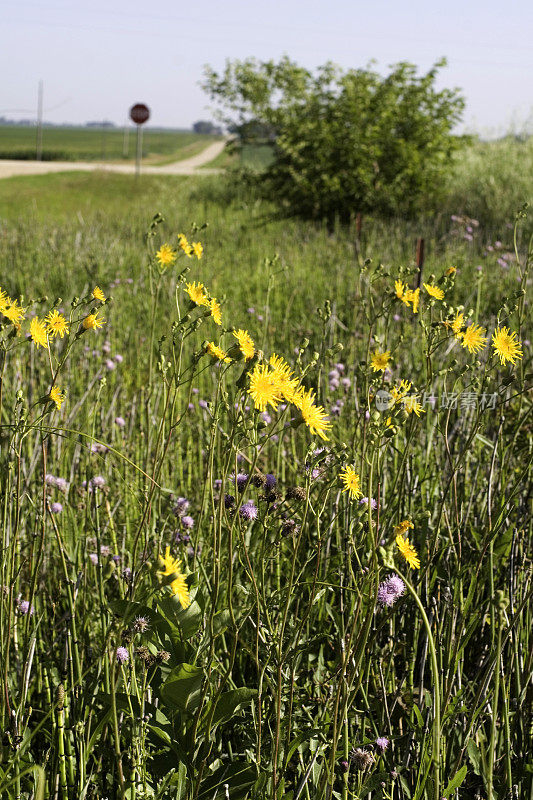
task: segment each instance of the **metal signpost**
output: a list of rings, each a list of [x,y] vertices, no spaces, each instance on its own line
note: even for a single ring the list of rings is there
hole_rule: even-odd
[[[142,125],[149,119],[150,113],[149,109],[145,104],[139,103],[132,106],[130,110],[130,118],[137,126],[136,158],[136,177],[140,175],[141,160],[142,154]]]

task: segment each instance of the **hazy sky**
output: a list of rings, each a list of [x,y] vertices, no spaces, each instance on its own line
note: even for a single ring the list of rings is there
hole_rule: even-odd
[[[441,56],[447,56],[449,65],[441,74],[440,85],[462,87],[467,100],[465,127],[483,132],[503,132],[513,126],[522,130],[527,119],[532,128],[533,100],[533,2],[529,0],[440,0],[365,0],[198,0],[179,3],[163,0],[142,3],[137,0],[46,0],[0,0],[0,66],[3,78],[0,90],[0,114],[13,118],[35,117],[38,79],[44,80],[45,119],[56,123],[107,119],[121,125],[132,102],[146,102],[152,110],[151,124],[188,128],[197,119],[210,118],[209,101],[198,85],[204,63],[222,69],[226,58],[278,58],[285,53],[308,68],[332,60],[345,67],[364,67],[370,59],[377,59],[377,70],[386,71],[388,64],[408,59],[425,71]]]

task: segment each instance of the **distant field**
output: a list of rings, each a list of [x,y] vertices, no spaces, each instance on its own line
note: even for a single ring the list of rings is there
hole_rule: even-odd
[[[45,128],[43,129],[42,146],[42,160],[67,161],[87,160],[124,161],[135,159],[136,131],[130,127],[125,134],[124,129],[84,128]],[[183,131],[161,131],[148,128],[143,131],[143,158],[154,164],[187,158],[197,154],[218,137]],[[35,158],[36,150],[36,129],[32,127],[19,126],[0,126],[0,158],[30,160]]]

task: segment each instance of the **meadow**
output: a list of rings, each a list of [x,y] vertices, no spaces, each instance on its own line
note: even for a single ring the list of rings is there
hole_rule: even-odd
[[[136,131],[134,125],[128,124],[126,134],[123,128],[62,128],[44,127],[42,134],[42,161],[114,161],[121,162],[134,161],[136,156]],[[194,133],[189,131],[169,131],[154,129],[144,126],[142,144],[143,158],[154,165],[163,164],[194,156],[219,137]],[[34,160],[36,153],[36,128],[32,127],[0,125],[0,158]]]
[[[104,798],[328,800],[410,800],[532,798],[531,715],[532,371],[530,286],[531,220],[526,211],[528,167],[504,150],[481,166],[474,154],[459,165],[448,206],[415,221],[363,218],[361,230],[285,219],[234,176],[164,177],[68,173],[0,181],[0,277],[1,295],[0,464],[2,544],[0,608],[2,712],[1,797],[11,798]],[[421,276],[415,264],[416,238],[425,238],[426,256]]]

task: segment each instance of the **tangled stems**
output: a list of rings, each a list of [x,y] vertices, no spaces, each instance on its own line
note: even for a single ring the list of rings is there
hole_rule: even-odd
[[[440,706],[440,689],[439,670],[435,645],[430,623],[421,601],[416,591],[405,575],[397,569],[395,570],[405,583],[407,589],[414,599],[420,611],[427,636],[431,659],[431,666],[434,689],[433,696],[434,707],[433,724],[433,746],[432,753],[434,784],[434,796],[435,800],[440,800],[441,796],[440,789],[440,757],[441,735]]]

